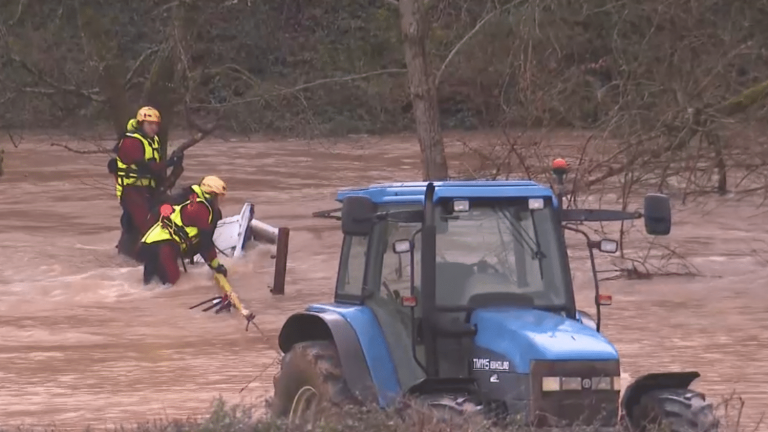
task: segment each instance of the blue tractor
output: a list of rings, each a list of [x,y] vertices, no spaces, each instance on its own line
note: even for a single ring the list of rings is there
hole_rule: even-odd
[[[534,427],[550,428],[581,424],[643,431],[647,425],[662,422],[673,432],[714,432],[718,427],[712,404],[688,386],[701,375],[697,372],[651,373],[630,383],[620,400],[620,364],[617,349],[600,333],[601,309],[610,298],[599,293],[593,251],[616,252],[615,240],[593,240],[577,226],[582,222],[644,219],[647,234],[668,235],[671,225],[670,202],[665,195],[647,194],[642,212],[561,209],[564,169],[554,169],[559,192],[531,181],[471,181],[421,182],[375,185],[362,189],[340,191],[336,197],[343,207],[314,215],[339,219],[344,234],[333,303],[312,305],[288,318],[279,335],[279,346],[284,355],[279,373],[275,376],[272,414],[278,417],[301,420],[319,402],[345,405],[359,403],[391,407],[405,396],[437,406],[492,415],[516,416]],[[576,308],[564,230],[571,230],[585,236],[595,282],[595,318]]]

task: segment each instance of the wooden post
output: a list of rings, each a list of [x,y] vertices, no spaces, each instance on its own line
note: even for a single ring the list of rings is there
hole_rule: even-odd
[[[274,273],[274,280],[272,288],[270,290],[271,294],[276,295],[284,295],[286,275],[289,238],[290,228],[283,227],[278,229],[276,245],[276,257]]]

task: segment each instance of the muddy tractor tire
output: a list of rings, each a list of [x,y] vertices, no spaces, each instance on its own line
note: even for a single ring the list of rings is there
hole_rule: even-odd
[[[343,377],[338,352],[334,343],[327,341],[309,341],[295,344],[283,358],[280,371],[275,376],[273,381],[275,390],[271,411],[274,417],[287,419],[291,422],[312,422],[316,409],[324,407],[340,407],[354,403],[354,399]]]
[[[706,400],[704,395],[691,389],[663,389],[649,392],[643,396],[634,411],[632,426],[632,431],[697,432],[717,432],[719,425],[712,404]]]

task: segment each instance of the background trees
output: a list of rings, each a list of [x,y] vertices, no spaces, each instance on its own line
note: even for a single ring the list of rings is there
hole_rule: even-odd
[[[737,2],[718,0],[691,2],[593,0],[487,1],[431,0],[291,0],[280,2],[249,0],[127,0],[119,3],[105,0],[14,0],[0,4],[0,126],[11,132],[40,127],[88,128],[95,123],[108,124],[117,133],[140,104],[153,104],[163,110],[165,135],[170,128],[189,126],[201,130],[216,118],[221,128],[237,132],[268,132],[299,136],[381,133],[418,129],[425,178],[443,178],[448,175],[440,128],[476,128],[567,127],[589,129],[611,140],[617,152],[610,161],[590,162],[590,183],[626,172],[627,167],[654,161],[670,165],[662,178],[681,170],[672,163],[708,163],[717,173],[716,187],[721,193],[729,188],[725,173],[732,169],[755,170],[768,156],[755,138],[736,137],[729,131],[764,121],[764,88],[758,85],[768,79],[765,44],[768,39],[768,1]]]

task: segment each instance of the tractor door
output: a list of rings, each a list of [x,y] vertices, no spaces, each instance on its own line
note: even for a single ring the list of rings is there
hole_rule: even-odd
[[[401,388],[408,389],[426,376],[419,363],[424,364],[424,347],[414,341],[415,330],[412,322],[420,318],[420,306],[408,307],[402,305],[401,298],[415,295],[418,299],[418,293],[411,294],[411,257],[409,253],[395,253],[392,245],[396,240],[413,239],[419,244],[419,234],[414,235],[420,229],[421,224],[386,221],[377,224],[370,238],[368,251],[371,256],[366,274],[366,287],[365,304],[372,309],[382,328],[397,370]],[[417,252],[414,257],[416,269],[420,269]],[[417,271],[414,279],[418,285],[420,275]]]

